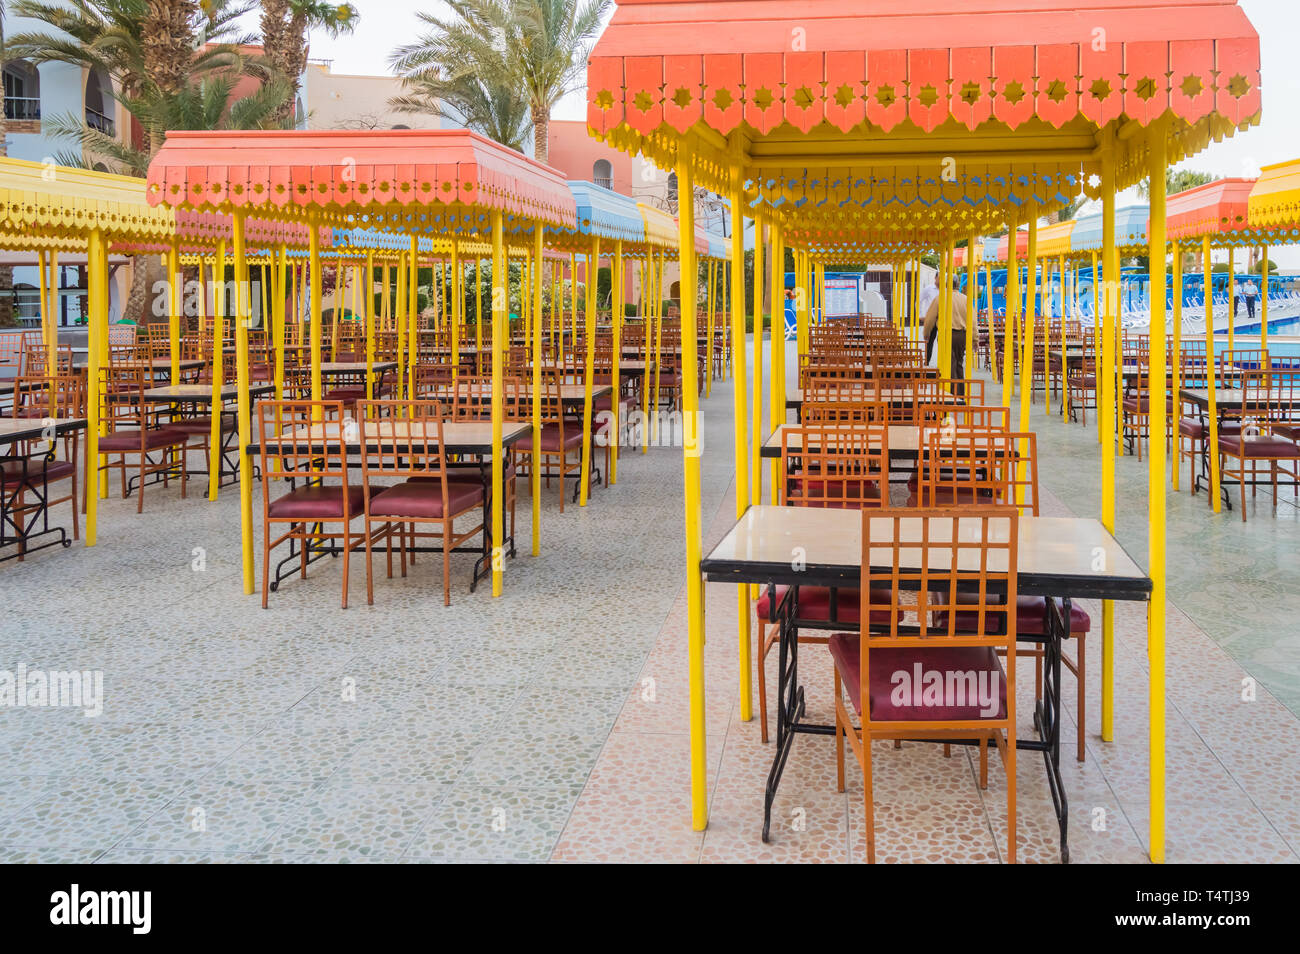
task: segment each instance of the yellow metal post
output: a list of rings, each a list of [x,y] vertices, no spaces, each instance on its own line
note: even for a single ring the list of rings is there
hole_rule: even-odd
[[[413,234],[409,240],[409,266],[407,274],[408,285],[406,289],[407,303],[406,309],[408,337],[408,386],[413,396],[416,388],[416,375],[419,353],[419,326],[420,310],[418,304],[418,281],[419,261],[418,238]],[[494,495],[501,484],[499,482],[494,485]]]
[[[1101,520],[1107,532],[1114,534],[1116,526],[1115,472],[1116,462],[1116,393],[1117,341],[1119,277],[1115,230],[1115,164],[1113,148],[1109,143],[1103,151],[1101,168],[1102,230],[1102,264],[1104,275],[1102,349],[1096,378],[1099,430],[1101,437]],[[1114,686],[1114,602],[1106,599],[1103,603],[1102,645],[1101,730],[1102,740],[1113,741]],[[1094,269],[1094,286],[1100,283]]]
[[[695,264],[693,202],[681,203],[679,218],[680,289],[682,305],[682,373],[684,493],[685,510],[688,634],[688,667],[690,690],[691,782],[693,828],[698,831],[706,828],[708,812],[708,789],[705,723],[704,615],[703,582],[699,569],[702,546],[700,519],[700,477],[698,403],[697,275]],[[693,195],[693,171],[688,147],[684,143],[678,154],[677,174],[680,186],[688,197]]]
[[[406,344],[407,340],[406,321],[406,300],[402,290],[405,286],[406,278],[406,255],[399,252],[393,272],[393,290],[392,295],[393,325],[395,334],[398,393],[403,395],[412,400],[415,396],[414,382],[407,380]],[[386,300],[389,295],[386,288],[385,293]]]
[[[1165,740],[1166,494],[1166,401],[1158,398],[1156,388],[1163,392],[1166,386],[1167,362],[1166,339],[1166,191],[1167,140],[1163,123],[1157,123],[1152,131],[1149,149],[1149,178],[1150,214],[1149,254],[1151,291],[1150,358],[1152,389],[1149,402],[1150,428],[1150,460],[1148,490],[1149,530],[1149,574],[1152,581],[1148,623],[1150,799],[1149,828],[1150,857],[1155,864],[1165,861]]]
[[[1202,240],[1202,250],[1206,312],[1205,326],[1207,358],[1206,367],[1206,386],[1208,390],[1208,406],[1207,413],[1208,431],[1206,437],[1210,471],[1210,497],[1213,510],[1216,514],[1221,512],[1221,491],[1220,458],[1218,447],[1217,386],[1214,352],[1215,347],[1213,319],[1211,241],[1207,234]]]
[[[588,502],[591,467],[593,402],[594,353],[596,327],[597,283],[595,279],[598,269],[600,241],[598,236],[592,235],[586,263],[586,277],[584,310],[585,346],[584,398],[583,407],[583,437],[580,476],[579,505],[584,508]]]
[[[763,221],[762,215],[755,215],[754,220],[753,294],[753,415],[751,441],[751,503],[755,505],[762,503],[762,468],[761,449],[763,442],[763,369],[762,342],[764,322],[763,295],[764,250]],[[776,334],[778,318],[777,311],[779,302],[772,302],[772,334]],[[773,270],[777,269],[777,264],[773,262]],[[779,320],[783,324],[785,319],[781,316]]]
[[[214,502],[218,497],[221,464],[224,457],[219,450],[222,446],[221,428],[223,403],[221,395],[224,384],[224,334],[226,318],[226,287],[225,276],[226,246],[224,241],[218,243],[214,270],[215,302],[213,328],[212,380],[211,389],[211,420],[209,466],[209,499]]]
[[[243,582],[245,595],[254,593],[254,543],[252,509],[252,462],[246,450],[251,440],[251,421],[248,328],[251,318],[250,285],[245,243],[245,212],[238,208],[232,211],[232,248],[234,263],[235,304],[234,308],[236,368],[238,448],[236,454],[239,465],[239,492]],[[213,405],[213,418],[220,416],[220,406]],[[219,458],[218,445],[214,445],[211,456]]]
[[[1031,203],[1028,208],[1028,242],[1026,266],[1027,283],[1025,301],[1024,322],[1021,337],[1021,356],[1019,374],[1020,402],[1018,424],[1018,431],[1028,432],[1033,388],[1033,367],[1036,332],[1036,300],[1038,292],[1037,228],[1038,208]],[[1021,462],[1018,466],[1020,478],[1017,484],[1017,504],[1023,504],[1025,487],[1023,455],[1027,452],[1027,440],[1022,438],[1020,445]]]
[[[714,317],[714,261],[710,258],[706,263],[706,334],[705,393],[706,397],[711,396],[711,389],[713,381]]]
[[[463,302],[460,279],[459,241],[453,237],[452,241],[449,304],[446,314],[450,325],[452,378],[454,386],[459,383],[461,322],[461,310]]]
[[[1006,298],[1003,339],[1003,355],[1002,388],[1003,404],[1007,408],[1009,420],[1014,388],[1014,380],[1016,329],[1017,317],[1020,305],[1018,248],[1018,217],[1013,209],[1009,217]]]
[[[1261,269],[1261,297],[1260,301],[1261,313],[1261,348],[1267,352],[1268,346],[1268,304],[1269,282],[1269,249],[1266,244],[1263,248],[1263,255]]]
[[[1182,386],[1181,363],[1182,309],[1183,278],[1182,273],[1182,251],[1179,243],[1175,241],[1172,245],[1173,301],[1172,384],[1171,392],[1175,414],[1173,425],[1174,442],[1178,442],[1178,428],[1181,404],[1180,395]],[[1179,473],[1180,469],[1176,453],[1171,467],[1172,487],[1176,493],[1180,488]]]
[[[611,313],[613,354],[611,411],[612,415],[611,429],[607,439],[613,442],[610,458],[610,471],[608,479],[611,486],[617,483],[617,466],[621,449],[622,423],[621,376],[622,345],[621,338],[624,316],[624,273],[623,242],[619,239],[615,244],[611,275]]]
[[[321,373],[323,328],[322,273],[320,258],[319,224],[308,218],[309,246],[309,267],[308,292],[310,299],[311,397],[314,402],[322,400],[322,377]]]
[[[500,344],[507,334],[508,274],[503,225],[503,213],[497,208],[491,212],[493,285],[491,296],[493,327],[491,421],[492,438],[491,485],[492,508],[491,517],[492,549],[491,556],[493,597],[499,596],[502,590],[504,527],[503,495],[501,491],[504,473],[502,449],[504,409],[503,374],[503,354]],[[539,443],[535,433],[534,448]],[[537,471],[535,455],[533,471]],[[540,229],[540,222],[533,227]]]
[[[735,512],[738,520],[749,506],[748,484],[747,411],[747,370],[745,352],[744,240],[743,197],[740,191],[741,167],[732,163],[729,172],[733,186],[730,205],[732,252],[730,266],[731,291],[730,299],[733,399],[733,428],[735,476]],[[743,721],[752,720],[752,681],[751,610],[750,585],[742,584],[737,587],[738,615],[740,716]]]
[[[533,251],[537,266],[532,289],[534,304],[538,317],[533,324],[533,336],[531,340],[532,368],[531,422],[532,432],[532,444],[529,463],[530,479],[532,531],[532,556],[540,554],[540,525],[541,475],[540,471],[542,379],[543,375],[542,339],[544,329],[541,321],[542,275],[542,265],[544,230],[540,223],[535,223],[533,231]],[[553,296],[551,312],[553,318],[555,313],[555,300]]]
[[[771,277],[770,289],[771,303],[771,331],[769,351],[770,392],[769,403],[769,426],[774,429],[784,420],[786,352],[784,300],[785,268],[785,249],[782,232],[774,219],[768,228],[770,245]],[[807,291],[802,253],[796,251],[794,255],[797,328],[796,333],[796,374],[801,365],[807,316]],[[770,461],[770,503],[778,503],[778,480],[781,462],[774,459]]]
[[[1228,249],[1227,294],[1228,352],[1235,351],[1235,248],[1229,244]]]
[[[976,337],[978,337],[978,317],[977,312],[978,290],[978,273],[975,261],[975,246],[977,238],[974,232],[969,234],[966,251],[966,291],[967,303],[966,318],[965,377],[972,380],[975,376]]]
[[[98,469],[99,464],[98,441],[104,426],[100,413],[103,399],[103,384],[101,373],[103,366],[103,347],[107,333],[107,265],[106,244],[100,229],[91,229],[88,236],[87,255],[88,323],[88,365],[87,410],[85,522],[85,543],[87,547],[97,545],[97,513],[99,493]]]

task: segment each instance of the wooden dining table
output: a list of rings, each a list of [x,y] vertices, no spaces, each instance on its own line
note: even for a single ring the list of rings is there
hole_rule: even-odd
[[[857,631],[858,622],[801,619],[798,614],[798,587],[860,588],[863,559],[862,518],[856,513],[847,519],[843,510],[760,505],[751,506],[699,565],[705,582],[763,586],[770,602],[768,618],[779,623],[779,649],[776,744],[765,793],[763,839],[768,840],[772,805],[795,734],[834,735],[834,726],[805,722],[804,688],[799,681],[797,632],[808,628]],[[1149,599],[1153,582],[1097,519],[1021,516],[1017,525],[1018,594],[1046,596],[1048,610],[1044,636],[1019,636],[1020,641],[1035,642],[1043,649],[1043,693],[1033,710],[1038,739],[1016,739],[1017,748],[1042,753],[1059,829],[1062,861],[1068,862],[1068,800],[1060,770],[1061,645],[1067,639],[1071,600],[1081,598],[1142,601]],[[894,515],[872,517],[870,535],[883,546],[866,554],[869,561],[878,553],[882,569],[891,565],[895,528]],[[911,557],[916,563],[924,524],[920,516],[905,516],[898,524],[899,542],[919,544]],[[958,534],[978,541],[981,521],[972,518],[968,526],[959,525]],[[978,550],[963,552],[959,569],[978,570]],[[691,684],[692,705],[703,706],[703,686]],[[776,586],[790,587],[778,606]],[[909,550],[899,551],[906,561]]]
[[[238,431],[233,404],[238,400],[240,392],[237,383],[223,384],[215,400],[219,413],[230,417],[229,425],[221,428],[221,445],[219,454],[211,455],[209,467],[216,467],[215,482],[217,488],[238,479],[240,455],[236,454]],[[158,404],[171,404],[194,408],[206,406],[211,410],[214,403],[213,387],[209,384],[172,384],[145,389],[143,395],[145,400]],[[275,387],[271,383],[249,384],[247,391],[251,404],[256,399],[274,393]]]
[[[0,463],[7,464],[5,478],[0,483],[0,549],[17,544],[16,552],[0,557],[1,562],[54,546],[70,547],[71,541],[64,527],[50,527],[46,485],[43,476],[40,482],[34,481],[29,470],[30,456],[12,453],[14,447],[25,442],[50,442],[50,449],[43,459],[52,461],[56,438],[85,429],[88,421],[83,418],[6,418],[0,419],[0,443],[6,451],[0,454]],[[46,536],[55,536],[51,540],[32,547],[31,542]],[[25,500],[29,495],[38,498],[35,508]],[[18,513],[19,497],[23,497],[23,514]]]
[[[378,452],[379,447],[401,450],[436,442],[436,433],[400,419],[383,419],[371,421],[326,421],[299,427],[279,436],[268,435],[263,441],[255,440],[245,448],[249,456],[259,454],[264,445],[269,454],[288,452],[307,453],[342,446],[347,455],[357,459],[350,465],[359,467],[361,454]],[[492,506],[492,480],[493,424],[489,421],[444,421],[442,425],[443,449],[447,456],[474,458],[479,467],[487,506]],[[501,501],[505,500],[505,478],[511,448],[533,429],[529,423],[504,422],[502,426],[503,482],[499,490]],[[485,519],[482,547],[468,552],[478,553],[471,582],[471,593],[480,580],[491,576],[492,568],[491,519]],[[297,558],[292,556],[277,566],[274,578],[276,584],[296,571],[291,566],[287,574],[283,568]],[[504,538],[503,554],[513,559],[517,551],[513,534]],[[331,551],[322,547],[320,552],[310,556],[309,563]]]

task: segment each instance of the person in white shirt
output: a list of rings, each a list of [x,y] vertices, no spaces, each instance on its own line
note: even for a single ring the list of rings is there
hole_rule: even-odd
[[[951,364],[950,377],[955,380],[965,379],[965,369],[967,296],[958,290],[960,277],[954,275],[951,310]],[[929,343],[927,350],[927,365],[938,330],[938,320],[940,300],[936,291],[935,298],[925,313],[923,331]],[[964,386],[960,384],[954,386],[954,393],[964,396]]]
[[[936,269],[933,283],[921,289],[919,301],[919,314],[924,318],[928,313],[930,306],[939,298],[939,288],[940,278],[939,273]],[[927,363],[929,362],[935,340],[932,332],[928,333],[927,344]]]
[[[1249,321],[1253,321],[1255,317],[1255,305],[1259,292],[1257,287],[1252,279],[1248,279],[1241,288],[1241,294],[1245,301]]]

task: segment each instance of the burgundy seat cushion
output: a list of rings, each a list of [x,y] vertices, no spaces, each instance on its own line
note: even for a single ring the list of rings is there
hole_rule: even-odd
[[[40,484],[43,480],[49,482],[68,478],[75,473],[75,465],[71,462],[62,460],[50,461],[28,459],[26,467],[27,481],[32,484]],[[19,460],[6,460],[0,466],[0,473],[6,483],[17,483],[23,479],[23,463]]]
[[[384,490],[370,499],[370,512],[371,517],[415,517],[436,519],[444,516],[442,489],[440,484],[427,481],[408,481]],[[475,481],[449,481],[447,488],[447,514],[452,515],[460,513],[481,504],[484,498],[482,483]]]
[[[268,517],[279,519],[312,520],[339,520],[343,519],[344,487],[336,485],[300,487],[271,502]],[[354,517],[362,514],[364,507],[364,488],[360,486],[348,486],[346,495],[349,516]]]
[[[545,424],[541,430],[541,439],[540,450],[550,452],[557,453],[561,450],[560,429],[559,424]],[[582,446],[583,434],[580,426],[569,425],[564,428],[563,437],[563,449],[567,451]],[[530,452],[533,446],[533,438],[531,430],[523,436],[515,445],[518,450]]]
[[[803,619],[830,621],[830,587],[804,586],[799,588],[799,617]],[[837,591],[836,611],[838,620],[845,623],[860,622],[860,590],[842,588]],[[887,625],[890,621],[890,594],[886,591],[871,591],[869,603],[874,606],[883,605],[885,609],[871,609],[870,624]],[[760,621],[771,622],[769,616],[770,601],[765,590],[755,602],[756,615]],[[775,586],[776,606],[780,606],[789,590],[788,586]]]
[[[1043,635],[1046,610],[1045,598],[1041,596],[1017,596],[1017,635]],[[1070,633],[1089,633],[1091,625],[1090,615],[1077,602],[1072,600],[1069,627]],[[963,632],[973,632],[978,625],[978,612],[959,612],[956,624],[957,630]],[[947,623],[947,612],[936,612],[933,616],[933,625],[935,629],[945,630]],[[957,598],[959,603],[974,603],[979,599],[976,594],[959,594]],[[1001,626],[1000,615],[990,614],[986,624],[990,627]]]
[[[366,389],[364,385],[358,386],[341,386],[332,389],[325,394],[323,400],[332,401],[352,402],[360,399],[364,399],[366,395]]]
[[[1072,386],[1086,388],[1096,388],[1096,377],[1092,373],[1080,376],[1076,375],[1068,377]]]
[[[884,648],[870,650],[869,694],[870,718],[877,722],[906,721],[963,721],[1006,718],[1006,679],[997,655],[991,647],[955,647],[937,646],[918,648]],[[860,639],[857,633],[836,633],[829,638],[829,649],[855,710],[861,715],[861,680]],[[931,683],[931,674],[937,674],[937,697],[925,691]],[[959,674],[959,678],[949,680],[948,673]],[[992,706],[995,691],[998,702]]]
[[[1293,458],[1300,457],[1300,445],[1281,437],[1273,435],[1261,435],[1248,437],[1236,436],[1221,436],[1219,442],[1220,450],[1236,457],[1261,458]]]
[[[1275,424],[1272,429],[1275,436],[1294,441],[1300,441],[1300,424]]]
[[[991,490],[966,487],[947,487],[941,486],[935,488],[932,495],[926,495],[926,506],[941,506],[988,504],[996,503]],[[907,506],[912,507],[919,506],[923,495],[918,488],[909,495]]]
[[[478,464],[448,464],[446,468],[449,481],[474,481],[482,483],[482,472]],[[505,469],[504,479],[508,481],[517,478],[517,466],[513,461],[509,461]],[[416,481],[436,480],[438,478],[426,477],[412,477],[411,480]]]
[[[1207,425],[1198,418],[1192,417],[1182,417],[1179,424],[1179,431],[1180,435],[1201,440],[1205,439]],[[1238,421],[1224,421],[1219,424],[1219,436],[1228,436],[1240,434],[1242,424]]]
[[[212,428],[212,418],[208,416],[173,419],[167,424],[167,428],[189,435],[209,436]],[[223,415],[221,419],[222,433],[231,430],[229,417]]]
[[[98,437],[99,453],[140,452],[142,439],[139,431],[120,431]],[[184,443],[186,435],[180,431],[165,427],[148,430],[143,438],[145,450],[153,450]]]

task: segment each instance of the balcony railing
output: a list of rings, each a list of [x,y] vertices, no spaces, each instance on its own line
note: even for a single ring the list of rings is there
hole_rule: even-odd
[[[5,119],[15,121],[35,121],[41,119],[41,105],[39,97],[10,97],[6,96],[4,105]]]
[[[113,120],[96,110],[86,106],[85,113],[85,117],[86,123],[89,127],[109,136],[115,135],[115,126]]]

